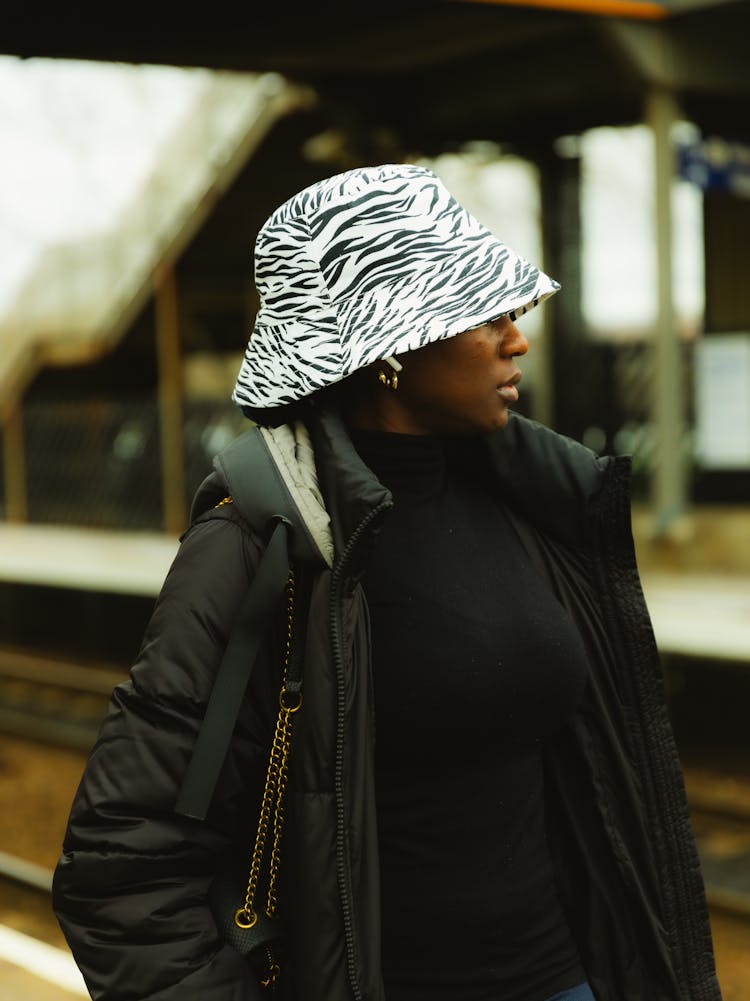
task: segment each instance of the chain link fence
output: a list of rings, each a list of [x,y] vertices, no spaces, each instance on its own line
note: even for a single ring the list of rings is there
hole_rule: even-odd
[[[23,426],[27,515],[29,522],[126,530],[163,531],[164,514],[159,415],[155,398],[26,403],[23,410]],[[195,489],[212,468],[212,457],[249,424],[236,406],[229,402],[191,403],[184,408],[184,461],[187,511]],[[0,498],[5,496],[4,478]]]
[[[655,376],[653,353],[650,343],[637,343],[619,346],[613,357],[613,383],[614,397],[612,403],[616,416],[616,425],[611,444],[611,451],[617,454],[628,454],[632,456],[633,498],[639,501],[647,501],[650,494],[652,476],[658,457],[658,432],[652,418],[652,400]],[[695,410],[693,379],[694,349],[693,344],[684,344],[681,353],[681,369],[674,373],[674,378],[682,381],[681,394],[685,402],[686,423],[681,440],[682,459],[691,481],[695,478],[694,433]]]
[[[134,398],[71,400],[57,402],[27,401],[23,409],[26,509],[29,522],[126,530],[164,531],[164,511],[159,414],[155,395]],[[633,496],[638,501],[647,502],[657,453],[657,433],[650,414],[654,363],[648,344],[621,345],[612,355],[608,409],[592,419],[579,438],[598,452],[633,455]],[[209,399],[188,399],[183,408],[183,453],[186,511],[197,486],[212,469],[212,457],[249,424],[229,398]],[[674,376],[682,380],[688,415],[682,445],[693,492],[707,491],[704,482],[710,479],[697,465],[694,453],[693,347],[685,345],[681,371]],[[0,465],[0,518],[5,518],[5,483]]]

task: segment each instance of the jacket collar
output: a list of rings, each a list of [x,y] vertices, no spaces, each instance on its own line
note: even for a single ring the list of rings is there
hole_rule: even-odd
[[[493,476],[503,499],[523,518],[558,542],[578,548],[588,546],[602,522],[601,503],[605,486],[617,468],[627,467],[629,481],[630,458],[626,457],[600,457],[580,443],[561,435],[538,423],[512,413],[506,428],[485,438],[488,459]]]
[[[337,557],[343,553],[357,530],[376,509],[383,509],[383,516],[393,504],[392,495],[360,458],[349,436],[343,420],[336,410],[324,410],[316,413],[308,425],[315,455],[319,486],[330,517],[334,547]]]
[[[570,546],[581,547],[589,544],[592,527],[601,520],[595,517],[604,486],[615,468],[629,464],[629,458],[598,457],[586,447],[518,414],[511,414],[507,428],[476,440],[475,447],[466,450],[467,461],[483,463],[499,496],[527,521],[556,540]],[[333,410],[317,412],[310,426],[321,492],[330,515],[335,551],[340,554],[357,528],[375,507],[392,505],[392,495],[358,455],[339,414]]]

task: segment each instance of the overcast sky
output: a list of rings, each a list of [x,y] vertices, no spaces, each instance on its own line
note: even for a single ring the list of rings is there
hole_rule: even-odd
[[[23,60],[0,56],[0,310],[11,301],[18,283],[32,266],[41,246],[107,229],[149,173],[159,141],[186,113],[204,81],[207,71],[42,59]]]

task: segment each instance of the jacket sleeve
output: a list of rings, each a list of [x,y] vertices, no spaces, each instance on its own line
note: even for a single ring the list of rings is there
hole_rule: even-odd
[[[244,707],[206,823],[175,815],[173,808],[227,639],[258,558],[258,549],[235,519],[213,518],[195,525],[184,538],[158,600],[129,680],[116,688],[74,800],[53,886],[53,907],[93,998],[102,1001],[258,1001],[260,994],[255,973],[239,954],[221,942],[204,898],[216,867],[240,838],[249,838],[251,814],[249,788],[260,782],[264,741],[253,736],[262,730],[262,711]]]

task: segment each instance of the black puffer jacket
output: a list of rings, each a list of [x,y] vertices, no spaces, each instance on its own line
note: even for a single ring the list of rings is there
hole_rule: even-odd
[[[492,467],[497,489],[516,512],[517,527],[580,627],[593,666],[583,703],[573,722],[546,748],[548,828],[561,896],[598,1001],[719,1001],[703,887],[676,752],[667,716],[655,645],[636,570],[629,521],[629,461],[604,458],[531,422],[514,416],[504,431],[478,443],[475,459]],[[117,688],[75,800],[54,887],[55,910],[94,998],[110,1001],[257,1001],[262,995],[253,972],[231,948],[221,945],[204,901],[215,866],[236,846],[250,844],[277,697],[281,620],[267,639],[206,824],[182,819],[172,811],[225,642],[263,545],[229,504],[208,512],[187,532],[164,585],[130,681]],[[384,1001],[379,959],[378,855],[372,770],[375,733],[371,696],[367,607],[358,581],[392,499],[359,458],[337,416],[328,413],[310,426],[319,483],[331,521],[335,560],[315,575],[308,628],[304,707],[298,716],[289,789],[281,900],[290,935],[290,956],[278,991],[284,1001]]]

